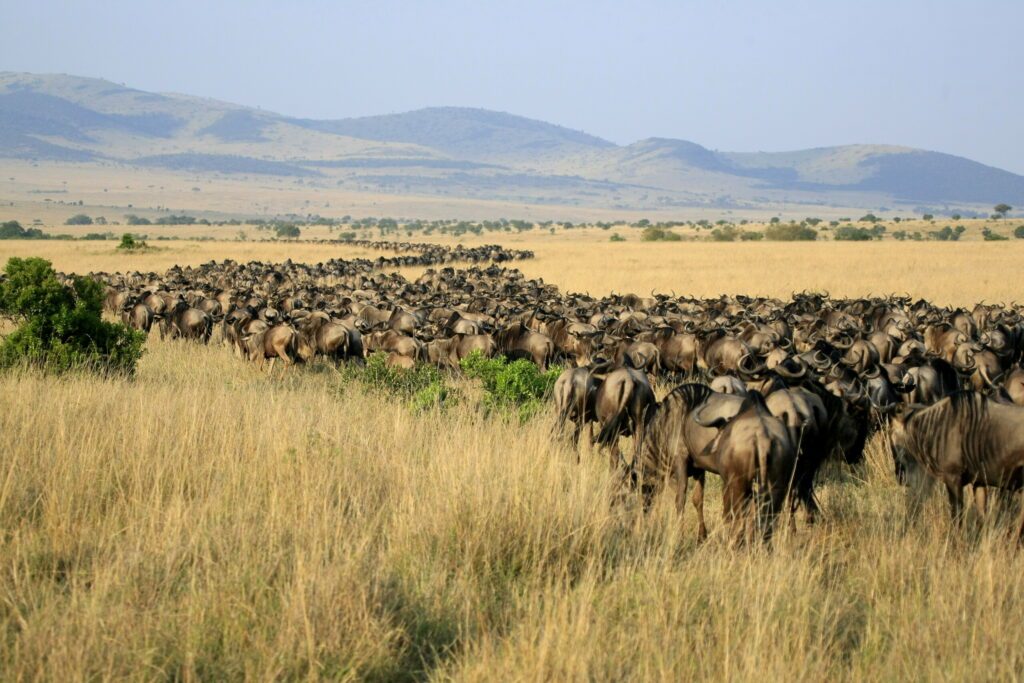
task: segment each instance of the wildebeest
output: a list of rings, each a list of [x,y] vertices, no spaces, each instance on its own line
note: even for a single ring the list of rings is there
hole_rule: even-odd
[[[694,420],[702,426],[720,428],[720,432],[711,443],[700,452],[692,454],[692,461],[697,468],[719,474],[723,480],[723,508],[726,518],[732,522],[738,535],[741,533],[753,493],[752,486],[756,482],[758,486],[758,499],[755,511],[763,539],[767,541],[771,539],[776,517],[783,508],[784,502],[793,480],[796,461],[796,449],[783,422],[772,415],[760,394],[755,391],[745,396],[737,412],[733,413],[732,406],[706,403],[695,411]]]
[[[940,481],[946,488],[953,520],[960,521],[963,517],[963,490],[965,486],[972,486],[978,511],[984,515],[987,488],[1007,489],[1019,487],[1021,469],[1024,465],[1024,407],[999,402],[974,391],[964,391],[953,394],[930,406],[909,405],[898,412],[892,418],[891,440],[894,456],[905,463],[915,499],[925,489],[928,479]],[[1024,518],[1019,529],[1019,538],[1024,540]]]
[[[622,367],[595,374],[601,382],[596,392],[594,413],[600,426],[597,442],[600,446],[608,447],[611,466],[615,470],[621,463],[621,454],[618,443],[618,437],[632,435],[634,439],[634,459],[641,451],[647,422],[657,402],[646,376],[642,371],[629,367]]]
[[[589,368],[568,368],[562,372],[555,382],[553,393],[556,415],[556,429],[560,431],[566,423],[571,423],[573,427],[572,444],[578,445],[584,425],[592,430],[592,423],[597,420],[596,409],[596,397],[599,384]]]

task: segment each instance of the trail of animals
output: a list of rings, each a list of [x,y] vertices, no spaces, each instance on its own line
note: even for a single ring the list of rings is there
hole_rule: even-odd
[[[736,295],[707,299],[662,294],[593,296],[569,293],[499,263],[530,258],[534,254],[493,245],[470,248],[399,242],[361,241],[360,246],[397,252],[399,256],[316,263],[210,262],[197,267],[173,267],[165,273],[93,273],[108,285],[106,308],[136,329],[207,344],[218,326],[224,342],[249,361],[292,366],[322,358],[337,363],[361,363],[369,353],[385,352],[389,367],[410,368],[425,362],[457,372],[460,361],[473,352],[566,367],[552,391],[560,434],[569,431],[576,447],[585,435],[608,453],[610,465],[649,507],[671,479],[677,508],[682,515],[691,486],[700,539],[707,535],[703,506],[706,473],[722,477],[723,511],[736,537],[770,539],[780,514],[789,511],[792,525],[800,508],[812,524],[819,510],[814,490],[816,476],[828,458],[856,467],[871,436],[881,431],[891,448],[894,478],[908,487],[908,500],[918,501],[934,481],[946,487],[954,524],[963,521],[966,495],[981,515],[990,514],[990,491],[1014,492],[1024,486],[1024,326],[1019,305],[979,303],[970,310],[944,308],[906,296],[842,299],[804,291],[787,300]],[[413,265],[431,267],[413,281],[387,269]],[[632,458],[620,453],[619,437],[632,437]],[[658,402],[653,386],[674,387]],[[1017,537],[1024,541],[1024,514]]]

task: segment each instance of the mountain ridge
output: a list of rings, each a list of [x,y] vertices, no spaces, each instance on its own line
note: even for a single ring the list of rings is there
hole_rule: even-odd
[[[0,158],[82,163],[104,161],[198,173],[289,175],[389,193],[420,193],[547,203],[554,201],[600,206],[754,206],[771,202],[826,203],[874,207],[887,202],[980,205],[1001,202],[1024,205],[1024,177],[954,155],[895,145],[842,145],[784,152],[722,152],[682,139],[651,137],[623,146],[575,129],[504,112],[471,107],[428,107],[404,113],[322,120],[299,118],[209,98],[139,90],[100,79],[67,75],[0,72]]]

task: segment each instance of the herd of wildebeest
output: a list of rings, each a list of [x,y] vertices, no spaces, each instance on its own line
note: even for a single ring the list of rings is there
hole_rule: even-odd
[[[429,245],[365,242],[360,245],[406,252],[401,256],[373,261],[335,259],[315,264],[214,262],[157,273],[94,273],[108,285],[107,308],[136,329],[208,343],[216,328],[239,356],[261,363],[293,365],[318,359],[360,363],[369,353],[385,352],[389,365],[405,368],[428,362],[457,372],[459,361],[473,352],[532,360],[543,370],[554,364],[565,367],[552,391],[561,433],[570,425],[575,445],[585,433],[609,454],[610,464],[649,506],[670,479],[675,483],[677,509],[682,513],[691,479],[701,539],[707,535],[703,512],[704,476],[711,471],[723,480],[723,508],[738,537],[757,529],[769,539],[779,513],[803,508],[810,523],[816,515],[815,478],[827,458],[854,465],[862,461],[868,438],[880,431],[892,452],[894,476],[909,487],[914,501],[932,480],[945,484],[954,520],[963,520],[965,494],[983,517],[990,512],[987,492],[1014,492],[1024,487],[1024,306],[980,302],[970,310],[941,307],[906,296],[841,299],[806,291],[787,300],[736,295],[705,299],[663,294],[593,296],[571,293],[493,262],[532,257],[493,246],[455,250]],[[457,260],[491,262],[488,266],[430,268],[413,281],[385,270],[390,267],[449,263]],[[619,437],[633,437],[633,455],[628,460],[619,450]],[[990,505],[1012,505],[1012,496],[999,496]]]

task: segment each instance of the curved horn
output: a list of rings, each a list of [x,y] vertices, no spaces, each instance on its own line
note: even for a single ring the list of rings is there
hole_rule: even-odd
[[[783,362],[778,364],[775,368],[775,372],[786,379],[800,379],[806,376],[808,369],[807,365],[799,358],[787,359]],[[792,371],[788,365],[796,365],[798,369]]]
[[[841,350],[847,350],[851,348],[854,342],[852,338],[847,335],[843,335],[839,338],[831,342],[834,347]]]
[[[829,357],[822,351],[819,349],[814,351],[811,357],[811,364],[820,370],[826,370],[832,367],[832,363]]]
[[[755,376],[764,372],[765,366],[763,363],[755,365],[753,359],[749,353],[745,353],[739,360],[737,364],[737,371],[743,374],[750,376]]]

